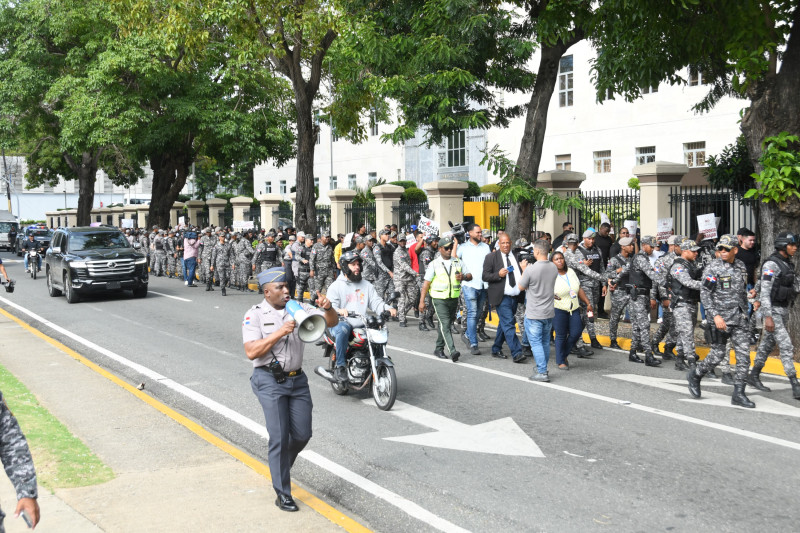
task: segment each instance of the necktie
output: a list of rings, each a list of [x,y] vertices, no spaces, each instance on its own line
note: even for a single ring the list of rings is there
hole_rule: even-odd
[[[515,275],[513,271],[509,271],[508,274],[509,283],[511,288],[514,288],[516,284],[515,279]],[[508,254],[506,254],[506,258],[507,266],[511,267],[510,259]]]

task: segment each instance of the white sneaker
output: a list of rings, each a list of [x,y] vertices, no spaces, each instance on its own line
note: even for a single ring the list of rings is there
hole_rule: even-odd
[[[187,279],[184,283],[187,287],[188,285],[188,281]]]
[[[663,320],[664,319],[660,317],[657,319],[657,323],[660,324],[661,324]]]

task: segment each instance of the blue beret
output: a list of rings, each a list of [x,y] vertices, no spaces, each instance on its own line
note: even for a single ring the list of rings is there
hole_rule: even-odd
[[[258,274],[257,279],[260,286],[266,283],[275,283],[286,282],[286,273],[284,267],[273,267]]]

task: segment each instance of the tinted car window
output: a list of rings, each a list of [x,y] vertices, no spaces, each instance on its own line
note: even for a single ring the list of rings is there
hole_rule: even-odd
[[[63,234],[61,233],[56,233],[51,244],[53,246],[51,247],[56,247],[61,246],[61,245],[63,238]]]
[[[129,248],[130,245],[122,233],[104,232],[98,233],[75,233],[70,236],[69,241],[69,251],[73,252],[97,249],[120,248]]]
[[[0,222],[0,233],[7,233],[11,230],[12,226],[15,230],[17,229],[17,225],[16,223],[4,222]]]

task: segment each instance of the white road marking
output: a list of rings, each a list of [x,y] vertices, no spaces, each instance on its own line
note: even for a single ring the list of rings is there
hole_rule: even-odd
[[[704,420],[643,405],[632,403],[626,403],[627,401],[598,394],[571,388],[551,383],[543,383],[530,381],[525,377],[466,363],[458,362],[457,366],[523,382],[533,386],[539,386],[588,398],[618,405],[628,408],[718,430],[796,450],[800,450],[800,443],[795,442],[738,428]],[[389,349],[429,359],[446,364],[452,363],[428,354],[393,346],[386,346]]]
[[[48,327],[89,348],[187,397],[261,437],[268,440],[268,435],[265,425],[261,424],[146,367],[130,360],[77,335],[29,310],[1,296],[0,301],[16,309]],[[425,509],[413,502],[326,458],[318,453],[305,449],[299,455],[304,459],[322,468],[396,507],[410,516],[446,533],[468,533],[468,531]]]
[[[192,300],[171,295],[154,291],[150,290],[149,291],[150,293],[155,294],[166,297],[186,302],[192,302]]]
[[[385,440],[464,451],[504,455],[542,458],[546,457],[535,443],[510,417],[471,426],[397,400],[394,406],[388,413],[408,421],[436,430],[435,432],[403,437],[390,437]],[[372,404],[372,399],[365,399],[363,403]]]

